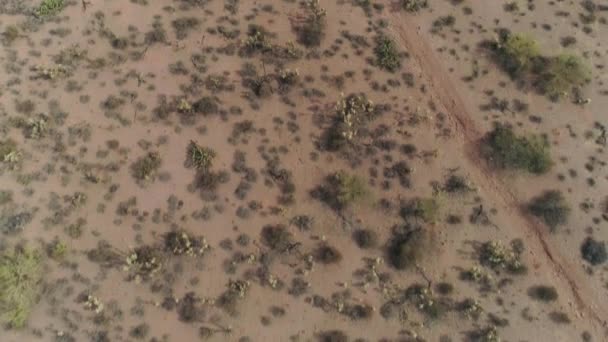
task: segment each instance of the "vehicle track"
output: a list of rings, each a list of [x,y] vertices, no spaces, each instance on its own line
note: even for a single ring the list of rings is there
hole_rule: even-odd
[[[476,126],[449,75],[441,63],[436,57],[432,48],[423,38],[415,25],[415,19],[412,15],[400,13],[394,13],[389,19],[392,23],[391,27],[405,49],[418,64],[428,88],[435,96],[448,115],[454,123],[458,137],[463,140],[465,153],[472,165],[479,185],[487,191],[494,193],[514,220],[515,226],[522,227],[533,239],[529,243],[543,252],[550,266],[566,288],[570,290],[575,301],[578,312],[583,313],[601,327],[606,327],[608,322],[600,317],[608,317],[608,310],[603,307],[594,308],[589,303],[597,303],[585,285],[585,281],[576,278],[577,273],[553,248],[547,240],[547,229],[536,218],[532,217],[525,211],[522,203],[502,180],[484,162],[479,151],[479,143],[483,138],[483,134]]]

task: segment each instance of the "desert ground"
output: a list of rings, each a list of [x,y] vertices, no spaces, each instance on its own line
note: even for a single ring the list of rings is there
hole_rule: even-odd
[[[364,0],[129,0],[0,0],[0,341],[331,341],[565,341],[608,341],[608,177],[606,166],[608,86],[608,5],[600,1]]]

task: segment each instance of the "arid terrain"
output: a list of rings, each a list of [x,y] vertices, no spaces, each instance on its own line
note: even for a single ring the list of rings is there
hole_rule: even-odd
[[[311,341],[334,342],[357,341],[565,341],[608,341],[608,179],[606,154],[608,113],[608,4],[597,0],[384,0],[0,0],[0,342],[43,341]]]

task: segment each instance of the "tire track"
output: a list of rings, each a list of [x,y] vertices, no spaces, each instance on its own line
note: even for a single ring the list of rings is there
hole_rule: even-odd
[[[583,312],[600,326],[607,327],[607,322],[600,317],[607,317],[605,308],[599,308],[603,313],[598,313],[589,303],[595,302],[594,296],[589,296],[590,292],[580,287],[579,283],[584,285],[584,281],[577,282],[573,275],[574,273],[560,255],[553,251],[546,238],[546,229],[536,218],[532,217],[523,210],[523,205],[505,183],[497,177],[482,159],[478,147],[479,143],[483,137],[483,133],[477,128],[456,88],[452,82],[449,74],[437,58],[432,48],[421,36],[413,23],[414,19],[411,15],[396,13],[389,18],[395,33],[406,50],[416,61],[421,69],[422,75],[429,89],[435,96],[448,115],[454,122],[457,134],[463,141],[466,156],[472,163],[482,187],[486,190],[495,193],[511,216],[518,219],[526,230],[535,238],[537,246],[541,250],[558,277],[571,292],[577,306],[578,311]]]

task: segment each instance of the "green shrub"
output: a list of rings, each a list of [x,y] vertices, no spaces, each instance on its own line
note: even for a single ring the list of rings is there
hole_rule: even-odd
[[[64,5],[64,0],[43,0],[41,4],[39,6],[34,12],[37,17],[42,17],[56,14],[57,13],[63,9]]]
[[[568,54],[562,54],[550,59],[544,68],[540,72],[540,76],[539,85],[541,90],[547,95],[552,98],[557,99],[568,93],[574,86],[582,86],[590,80],[591,76],[591,72],[588,66],[579,56]]]
[[[552,164],[551,158],[549,152],[549,146],[539,136],[522,137],[518,137],[511,128],[501,125],[497,125],[487,136],[485,140],[485,144],[482,148],[483,155],[492,163],[499,168],[508,169],[522,169],[532,173],[539,174],[545,173],[551,168]]]
[[[540,301],[547,302],[554,301],[558,298],[558,294],[556,289],[552,286],[539,285],[531,287],[528,291],[528,295],[532,298]]]
[[[13,328],[20,328],[24,326],[31,310],[35,303],[38,301],[41,289],[42,275],[42,268],[40,256],[37,251],[21,248],[17,248],[12,252],[6,253],[0,256],[0,319]]]
[[[566,223],[571,211],[564,198],[561,192],[553,190],[546,192],[540,196],[532,200],[529,206],[529,209],[532,214],[540,218],[549,226],[551,230],[555,230],[558,225],[562,225]]]
[[[608,260],[608,255],[605,242],[597,241],[590,237],[588,237],[583,243],[581,247],[582,258],[592,265],[600,265]]]
[[[401,60],[397,46],[394,40],[389,37],[385,35],[381,35],[376,38],[376,46],[374,51],[376,58],[376,64],[380,67],[388,71],[393,72],[397,71],[401,66]]]
[[[537,41],[527,35],[519,34],[509,34],[502,42],[497,45],[497,57],[503,69],[513,77],[519,77],[532,70],[534,66],[534,64],[540,56],[540,49]]]

